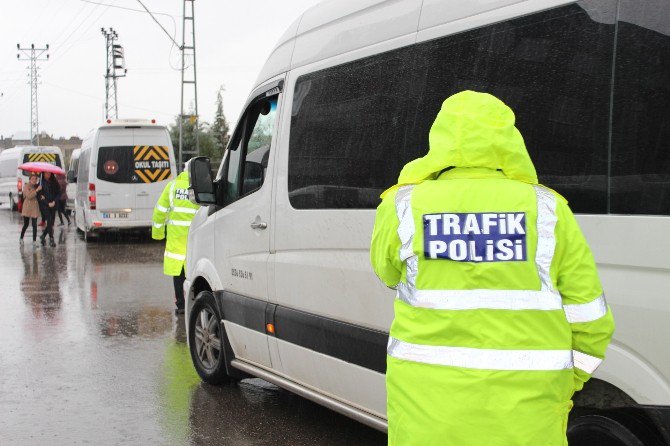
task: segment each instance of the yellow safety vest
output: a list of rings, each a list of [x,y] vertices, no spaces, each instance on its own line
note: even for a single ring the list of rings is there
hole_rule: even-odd
[[[190,202],[188,195],[189,179],[187,171],[181,173],[178,177],[167,184],[154,208],[153,216],[152,239],[163,240],[167,229],[167,240],[164,255],[164,271],[165,275],[177,276],[181,274],[186,256],[188,231],[192,220],[200,206]]]

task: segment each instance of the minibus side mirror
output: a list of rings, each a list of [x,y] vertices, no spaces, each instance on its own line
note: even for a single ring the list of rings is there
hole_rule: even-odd
[[[67,172],[67,182],[71,183],[75,183],[77,180],[76,174],[74,170],[71,170]]]
[[[195,157],[190,160],[189,167],[190,189],[192,192],[191,200],[198,204],[205,205],[216,204],[215,190],[212,178],[210,160],[206,157]]]

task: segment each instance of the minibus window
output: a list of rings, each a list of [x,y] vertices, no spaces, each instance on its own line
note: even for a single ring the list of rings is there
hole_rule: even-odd
[[[301,76],[296,80],[289,136],[288,184],[290,204],[297,209],[375,208],[383,191],[396,183],[400,171],[407,162],[426,155],[429,145],[429,132],[444,100],[455,93],[469,89],[493,94],[509,105],[515,112],[519,129],[537,169],[540,181],[567,197],[574,212],[607,213],[609,121],[616,7],[603,7],[600,15],[584,10],[592,4],[580,2],[527,15],[387,52]],[[649,53],[639,51],[640,58]]]
[[[251,105],[242,121],[243,129],[242,136],[236,146],[230,148],[223,167],[225,174],[219,181],[219,187],[218,196],[221,201],[220,205],[225,206],[241,197],[252,193],[260,188],[264,182],[275,124],[278,96],[273,96],[261,100]]]
[[[242,150],[240,146],[230,150],[227,160],[227,172],[224,183],[222,185],[225,189],[223,196],[224,204],[234,202],[238,195],[238,178],[240,154]]]
[[[261,102],[258,106],[258,110],[256,115],[256,121],[250,134],[249,141],[247,147],[243,169],[243,178],[241,195],[243,196],[253,192],[261,187],[263,183],[269,157],[270,148],[274,127],[277,104],[277,97]]]
[[[620,20],[617,35],[617,46],[613,98],[611,176],[610,213],[670,215],[670,2],[620,2]]]

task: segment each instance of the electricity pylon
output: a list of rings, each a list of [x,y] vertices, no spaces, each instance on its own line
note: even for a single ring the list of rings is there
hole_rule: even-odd
[[[109,119],[111,115],[114,119],[118,119],[118,106],[117,85],[116,78],[125,77],[127,72],[125,65],[124,51],[122,46],[115,43],[118,38],[117,32],[110,27],[109,30],[101,28],[102,35],[106,38],[106,62],[105,83],[105,119]]]
[[[37,62],[49,60],[49,54],[44,55],[49,49],[48,43],[44,48],[35,48],[34,43],[28,48],[23,48],[17,43],[17,50],[21,52],[17,55],[17,59],[21,61],[29,61],[30,78],[29,82],[31,89],[31,114],[30,137],[31,144],[39,145],[39,124],[37,88],[39,84],[39,79]]]
[[[197,89],[196,62],[195,30],[194,15],[194,0],[183,0],[183,15],[181,55],[182,59],[181,70],[181,104],[179,120],[179,167],[180,171],[185,156],[189,158],[199,155],[199,123]],[[194,125],[195,147],[190,150],[183,150],[183,123],[186,118]],[[193,87],[193,114],[184,115],[184,106],[185,88]],[[192,64],[186,67],[186,60],[187,56],[192,58]],[[187,35],[190,34],[190,38],[187,44]],[[187,26],[190,31],[187,33]]]

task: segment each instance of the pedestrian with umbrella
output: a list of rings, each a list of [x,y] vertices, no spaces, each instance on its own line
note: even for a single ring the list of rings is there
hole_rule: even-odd
[[[57,202],[60,192],[60,188],[54,174],[64,174],[64,170],[52,164],[41,162],[28,162],[17,167],[23,170],[34,172],[43,172],[42,185],[42,189],[38,197],[38,203],[46,221],[46,226],[40,238],[42,246],[46,244],[46,237],[48,234],[50,241],[50,246],[55,247],[56,245],[53,234],[53,229],[57,208]]]
[[[23,238],[30,223],[32,220],[33,240],[33,244],[36,244],[37,232],[37,219],[40,215],[38,196],[42,190],[42,186],[39,183],[39,177],[37,173],[31,173],[29,182],[24,185],[22,190],[23,200],[23,205],[21,211],[24,221],[21,233],[20,240],[21,245],[23,245]]]

